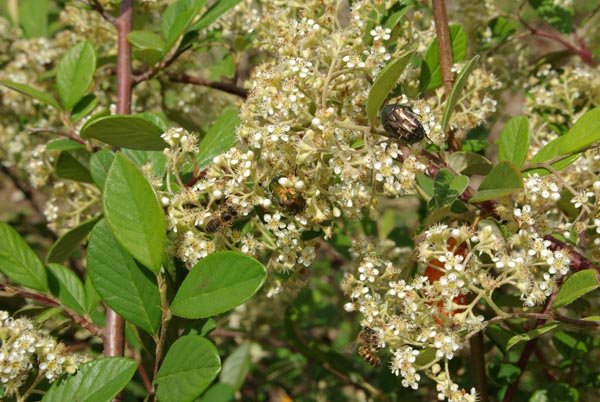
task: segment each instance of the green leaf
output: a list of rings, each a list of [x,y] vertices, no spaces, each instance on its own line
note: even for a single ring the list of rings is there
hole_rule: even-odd
[[[455,176],[446,169],[441,169],[436,175],[434,179],[434,195],[432,199],[433,205],[436,208],[442,208],[453,203],[462,193],[467,188],[469,181],[466,176]]]
[[[91,183],[93,182],[89,169],[89,165],[90,153],[83,149],[79,149],[77,150],[61,152],[55,164],[55,172],[57,176],[63,178],[80,182]]]
[[[48,290],[46,271],[44,266],[36,255],[27,244],[13,228],[4,222],[0,222],[0,271],[14,281],[20,284],[35,290],[44,291]]]
[[[434,193],[434,184],[433,180],[429,177],[421,173],[420,173],[418,174],[417,175],[417,182],[427,199],[431,199],[433,197]]]
[[[0,85],[2,85],[23,94],[33,98],[47,105],[49,105],[58,110],[61,110],[61,107],[57,101],[51,96],[44,92],[27,85],[19,83],[6,80],[0,81]]]
[[[91,85],[96,67],[96,55],[93,46],[87,42],[81,42],[72,47],[63,57],[59,63],[57,69],[57,85],[59,94],[63,105],[65,109],[70,109],[78,103]]]
[[[82,129],[81,134],[82,138],[94,138],[108,144],[125,148],[141,150],[154,150],[161,151],[169,146],[161,137],[163,130],[152,122],[144,118],[132,115],[110,115],[112,116],[100,117]]]
[[[52,384],[52,385],[41,401],[44,402],[63,402],[67,401],[88,402],[110,402],[129,382],[135,373],[138,363],[132,359],[120,357],[102,357],[83,364],[79,367],[76,374],[72,376],[68,376]]]
[[[134,46],[133,53],[135,58],[140,60],[147,64],[152,65],[160,61],[163,56],[163,50],[165,46],[164,40],[158,35],[153,32],[140,30],[130,32],[127,36],[129,42]]]
[[[423,91],[436,88],[442,85],[442,80],[438,46],[438,42],[436,37],[427,50],[421,66],[420,83],[420,89]],[[467,36],[461,25],[450,25],[450,31],[452,54],[452,58],[454,63],[460,62],[464,60],[466,56],[467,44]]]
[[[530,4],[543,19],[559,31],[565,34],[569,34],[574,32],[573,21],[574,11],[572,7],[567,8],[556,5],[553,0],[529,0]]]
[[[155,33],[150,31],[140,30],[135,30],[127,34],[127,38],[130,43],[134,46],[140,49],[149,49],[161,51],[164,49],[165,43],[161,37]]]
[[[211,386],[197,402],[235,402],[235,390],[231,386],[227,384],[218,383]]]
[[[153,189],[136,165],[121,154],[117,153],[106,178],[103,196],[103,205],[107,223],[112,233],[122,246],[128,252],[137,260],[152,271],[158,273],[161,267],[166,241],[166,225],[163,209]]]
[[[448,158],[449,165],[456,171],[465,175],[487,175],[492,167],[491,161],[484,156],[476,153],[468,152],[458,151],[450,154]]]
[[[241,0],[221,0],[214,3],[201,17],[190,29],[190,31],[199,31],[204,29],[213,23],[230,9],[239,4]]]
[[[199,144],[199,151],[196,156],[197,165],[199,169],[203,169],[211,164],[214,157],[225,152],[235,145],[236,141],[236,128],[240,123],[238,111],[231,109],[226,109],[208,130],[206,134]]]
[[[559,154],[562,155],[578,151],[581,151],[599,141],[600,141],[600,106],[587,112],[580,118],[575,123],[566,134],[562,137],[563,139],[560,145]]]
[[[239,390],[246,379],[250,366],[250,343],[244,343],[232,352],[225,360],[219,378],[220,383],[228,384],[232,386],[235,391]]]
[[[566,306],[587,293],[600,287],[600,280],[599,276],[594,269],[589,269],[577,272],[570,276],[562,285],[553,305],[553,308],[557,308]]]
[[[250,298],[262,285],[266,276],[266,269],[262,264],[252,258],[240,253],[232,251],[224,251],[211,254],[197,263],[186,277],[179,289],[171,305],[172,312],[177,315],[188,318],[204,318],[227,311],[241,304]]]
[[[400,76],[409,62],[414,52],[411,51],[405,54],[401,57],[388,63],[384,69],[379,73],[372,86],[369,92],[366,109],[368,119],[373,127],[376,118],[390,91],[395,87]]]
[[[514,346],[519,343],[524,341],[528,341],[536,338],[546,333],[564,325],[563,323],[557,322],[550,322],[552,323],[545,324],[533,330],[526,333],[520,334],[512,337],[508,342],[506,346],[507,350],[511,349]]]
[[[18,3],[18,9],[19,23],[23,29],[26,38],[36,38],[48,36],[48,0],[20,0]]]
[[[563,136],[555,139],[547,144],[538,151],[530,161],[529,164],[531,165],[552,160],[562,154],[560,150],[565,137]],[[559,160],[551,164],[552,168],[558,171],[570,165],[582,155],[579,152],[578,154],[574,154]],[[551,173],[547,170],[543,168],[528,169],[526,166],[525,170],[529,176],[536,173],[540,175],[545,175]]]
[[[49,272],[48,282],[50,290],[61,302],[65,306],[70,308],[82,314],[86,312],[86,307],[87,303],[85,290],[81,281],[77,275],[70,269],[60,264],[50,263],[48,266],[48,274]]]
[[[87,266],[89,277],[96,290],[109,307],[129,321],[151,334],[156,334],[159,328],[162,314],[160,296],[156,279],[149,272],[138,265],[133,258],[119,245],[110,232],[103,220],[94,227],[90,237],[87,256]]]
[[[92,155],[90,159],[90,174],[94,182],[100,190],[103,190],[105,185],[106,177],[115,156],[113,152],[109,150],[100,150]]]
[[[529,128],[527,116],[515,116],[508,121],[502,130],[498,143],[499,161],[507,160],[519,167],[523,166],[528,153],[530,141],[529,136]]]
[[[470,202],[481,202],[506,196],[522,189],[523,185],[521,174],[517,167],[510,162],[502,161],[492,168],[490,172],[482,182],[476,195],[471,198]]]
[[[479,59],[479,55],[473,57],[470,61],[466,63],[459,73],[454,84],[445,106],[441,124],[442,126],[442,131],[446,132],[450,118],[454,110],[454,108],[459,99],[463,89],[467,82],[468,77],[471,72],[475,67]]]
[[[87,236],[94,226],[101,218],[101,216],[96,216],[81,223],[77,226],[71,229],[59,237],[54,243],[49,250],[45,260],[47,264],[52,263],[63,263],[81,243]]]
[[[89,114],[97,106],[98,102],[97,97],[93,94],[87,94],[74,106],[71,112],[71,122],[74,123],[78,121]]]
[[[593,346],[586,342],[586,337],[576,333],[570,333],[562,331],[557,331],[553,336],[552,341],[554,346],[559,353],[567,359],[575,359],[588,354]]]
[[[528,402],[575,402],[579,401],[579,395],[578,390],[565,383],[549,382],[549,383],[536,387],[537,389],[530,398]]]
[[[69,139],[64,139],[60,139],[54,140],[46,144],[46,150],[51,151],[55,150],[62,151],[68,151],[80,149],[85,149],[85,145],[73,140]]]
[[[90,279],[89,274],[84,283],[84,287],[86,295],[87,302],[85,307],[87,313],[91,313],[96,310],[101,300],[101,298],[94,287]]]
[[[167,353],[155,380],[158,385],[157,396],[161,402],[193,402],[211,384],[221,369],[221,364],[217,349],[209,340],[197,335],[188,335],[179,338],[172,344]]]
[[[398,11],[393,13],[385,22],[384,26],[389,29],[394,30],[403,16],[414,8],[414,7],[410,5],[404,5],[402,9]]]
[[[165,54],[170,50],[180,37],[187,29],[193,21],[206,2],[206,0],[177,0],[169,5],[162,16],[162,31],[166,39],[165,45],[162,52]]]
[[[499,385],[507,385],[512,383],[520,377],[521,373],[521,369],[516,365],[511,363],[503,362],[499,362],[497,363],[493,363],[489,368],[489,372],[490,378],[494,381]]]

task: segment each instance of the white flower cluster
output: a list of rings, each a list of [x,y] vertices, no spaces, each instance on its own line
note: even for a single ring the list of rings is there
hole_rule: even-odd
[[[0,382],[8,395],[18,395],[20,387],[35,376],[46,378],[49,382],[53,382],[65,374],[74,374],[80,364],[90,360],[86,356],[79,354],[73,354],[68,351],[65,346],[35,327],[29,319],[25,318],[14,319],[5,311],[0,311]]]

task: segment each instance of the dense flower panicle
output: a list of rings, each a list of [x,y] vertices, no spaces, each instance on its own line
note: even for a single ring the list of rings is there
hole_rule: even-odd
[[[29,319],[25,318],[14,319],[5,311],[0,311],[0,382],[7,395],[18,395],[19,388],[28,381],[31,375],[44,376],[49,382],[53,382],[65,374],[74,374],[79,365],[89,360],[87,356],[80,354],[73,354],[68,351],[65,346],[35,327]]]

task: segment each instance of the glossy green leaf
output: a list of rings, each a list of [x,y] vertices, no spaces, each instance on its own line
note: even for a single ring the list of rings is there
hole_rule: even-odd
[[[161,151],[169,146],[161,137],[163,130],[152,122],[142,117],[131,115],[110,115],[112,116],[100,117],[82,129],[81,134],[82,138],[93,138],[114,146],[132,149],[143,150],[156,150]]]
[[[581,151],[599,141],[600,141],[600,106],[585,113],[582,117],[578,119],[568,132],[562,137],[563,139],[560,143],[559,154],[563,155],[577,151]]]
[[[521,342],[528,341],[536,338],[544,334],[564,325],[563,323],[557,322],[550,322],[552,323],[545,324],[531,331],[521,334],[514,336],[508,341],[507,346],[507,350],[511,349],[512,347]]]
[[[537,163],[546,162],[553,160],[562,154],[560,150],[565,137],[559,137],[550,142],[540,149],[528,163],[532,165]],[[569,166],[581,156],[581,153],[577,153],[551,163],[552,168],[557,171]],[[549,171],[543,168],[529,169],[525,168],[528,175],[532,175],[536,173],[540,175],[545,175],[550,173]]]
[[[112,233],[122,246],[128,252],[137,260],[152,271],[158,273],[162,264],[166,240],[166,226],[164,213],[161,205],[153,189],[137,166],[121,154],[117,152],[107,176],[103,194],[103,205],[107,223]]]
[[[600,277],[594,269],[588,269],[577,272],[570,276],[566,280],[562,285],[558,294],[557,295],[552,308],[557,308],[565,306],[571,303],[580,297],[600,287]]]
[[[448,160],[449,164],[455,171],[465,175],[487,175],[492,167],[491,161],[484,156],[476,153],[459,151],[458,152],[454,152],[449,155]]]
[[[61,110],[61,107],[57,101],[51,96],[44,92],[34,88],[28,85],[10,81],[6,80],[0,81],[0,85],[2,85],[23,94],[33,98],[47,105],[49,105],[58,110]]]
[[[235,402],[235,392],[234,388],[227,384],[220,383],[216,383],[209,388],[201,397],[197,402]]]
[[[555,382],[550,382],[536,387],[537,389],[530,398],[528,402],[577,402],[580,400],[578,390],[565,383]]]
[[[384,26],[389,29],[394,30],[398,24],[406,14],[414,8],[412,5],[404,5],[402,9],[392,14],[385,22]]]
[[[523,180],[520,171],[511,162],[503,161],[493,167],[491,171],[482,182],[476,195],[470,199],[471,202],[481,202],[506,196],[522,189],[523,185]]]
[[[201,17],[190,29],[190,31],[200,31],[204,29],[213,23],[230,9],[239,4],[241,0],[221,0],[214,3]]]
[[[372,86],[369,92],[366,109],[368,119],[372,126],[373,126],[379,112],[387,97],[391,90],[395,87],[400,76],[408,64],[414,52],[411,51],[405,54],[401,57],[388,63],[384,69],[379,73]]]
[[[163,51],[165,55],[170,50],[180,37],[192,23],[206,2],[206,0],[176,0],[169,5],[162,16],[162,32],[166,39]]]
[[[98,102],[98,98],[93,94],[87,94],[75,105],[71,111],[71,121],[74,123],[80,120],[84,117],[91,113],[93,109],[97,106]]]
[[[250,298],[262,285],[266,277],[266,269],[262,264],[250,257],[234,251],[224,251],[211,254],[197,263],[186,277],[179,289],[171,305],[172,312],[177,315],[188,318],[204,318],[224,312],[236,307]]]
[[[72,376],[67,376],[53,384],[41,400],[43,402],[64,402],[68,401],[87,402],[110,402],[129,382],[135,373],[138,363],[132,359],[120,357],[103,357],[90,361],[79,366],[76,374]]]
[[[59,139],[46,143],[46,150],[51,151],[69,151],[79,149],[85,149],[85,145],[79,142],[69,139],[61,138],[63,139]]]
[[[172,344],[167,353],[155,380],[158,385],[157,396],[161,402],[191,402],[201,395],[217,376],[221,368],[220,358],[217,350],[213,344],[207,339],[197,335],[188,335],[179,338]]]
[[[498,141],[499,162],[505,160],[511,162],[519,167],[523,166],[528,153],[530,141],[529,138],[529,126],[527,117],[523,116],[515,116],[508,121],[503,128]]]
[[[589,354],[593,347],[593,342],[598,342],[594,338],[586,337],[585,335],[572,332],[560,331],[556,331],[553,335],[552,342],[557,351],[565,358],[570,360],[579,358]]]
[[[77,275],[70,269],[61,264],[51,263],[48,266],[48,282],[50,290],[54,296],[58,298],[64,306],[68,307],[82,314],[86,311],[87,302],[86,297],[85,290],[81,281]]]
[[[59,63],[57,69],[57,85],[59,94],[63,105],[65,109],[70,109],[78,103],[91,85],[96,67],[96,55],[93,46],[87,42],[81,42],[72,47],[63,57]]]
[[[15,282],[35,290],[44,291],[48,289],[46,272],[45,267],[28,245],[14,229],[4,222],[0,222],[0,271]]]
[[[451,116],[465,86],[469,75],[476,66],[479,58],[478,54],[465,64],[457,76],[452,89],[445,105],[441,124],[443,132],[446,132]]]
[[[93,182],[89,169],[89,163],[90,153],[84,149],[77,149],[79,150],[65,151],[61,152],[55,164],[55,171],[56,175],[62,178],[80,182],[91,183]]]
[[[222,371],[219,376],[220,383],[230,384],[235,390],[239,390],[244,382],[248,374],[251,362],[250,357],[250,351],[251,343],[244,343],[237,348],[227,357],[223,363]]]
[[[106,150],[101,150],[96,152],[91,156],[89,165],[90,167],[90,174],[94,182],[100,190],[104,189],[107,174],[113,161],[115,155],[112,151]]]
[[[442,208],[451,204],[458,198],[467,187],[469,182],[468,178],[465,176],[454,176],[451,172],[446,169],[441,169],[435,176],[433,185],[434,187],[434,194],[432,200],[433,206],[436,208]]]
[[[18,5],[18,9],[19,23],[23,30],[26,38],[35,38],[48,36],[48,0],[19,0]]]
[[[420,87],[423,91],[436,88],[442,85],[442,80],[438,46],[438,42],[436,37],[427,50],[421,65],[420,83]],[[452,57],[454,63],[460,62],[465,59],[467,52],[467,36],[461,25],[450,25],[450,30]]]
[[[118,243],[108,229],[104,221],[100,221],[94,228],[90,236],[87,257],[87,266],[89,278],[97,291],[107,305],[126,319],[151,334],[156,334],[159,328],[162,314],[160,309],[161,303],[156,278],[143,268],[138,265],[133,258]]]
[[[96,216],[85,221],[74,227],[59,237],[54,243],[49,250],[45,260],[48,263],[62,263],[71,256],[72,252],[82,243],[94,226],[101,218],[101,216]]]
[[[235,145],[236,139],[236,128],[240,122],[238,112],[233,109],[228,109],[223,112],[215,122],[208,130],[198,147],[199,151],[196,156],[197,165],[199,169],[203,169],[211,164],[214,157],[225,152]]]
[[[556,2],[552,0],[529,0],[530,4],[543,19],[559,31],[565,34],[573,33],[574,29],[573,23],[574,11],[572,7],[562,7],[556,4]]]

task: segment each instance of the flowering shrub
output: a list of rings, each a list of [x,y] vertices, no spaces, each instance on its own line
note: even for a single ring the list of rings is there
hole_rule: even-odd
[[[63,346],[40,354],[36,346],[20,348],[25,364],[0,372],[4,395],[24,402],[34,392],[45,392],[44,400],[110,400],[123,391],[124,398],[168,401],[216,400],[286,398],[286,392],[311,400],[446,400],[452,402],[532,400],[585,401],[597,397],[598,370],[585,365],[597,355],[597,299],[600,232],[600,185],[597,144],[600,139],[599,79],[596,57],[597,38],[576,36],[592,27],[598,11],[570,2],[538,0],[509,11],[491,2],[442,2],[309,0],[305,1],[195,0],[122,2],[91,0],[71,3],[47,0],[40,11],[29,0],[15,6],[8,0],[0,24],[5,50],[0,53],[0,153],[4,173],[36,211],[44,215],[52,242],[42,262],[21,236],[31,233],[9,215],[10,224],[0,223],[2,292],[25,297],[8,309],[13,316],[30,302],[55,312],[41,317],[47,327],[84,328],[89,349],[102,334],[105,358],[95,356],[74,375],[49,385],[64,373],[73,374],[81,358],[65,356]],[[12,332],[2,340],[0,359],[21,343]],[[567,52],[552,60],[545,44],[560,44]],[[535,358],[540,366],[521,379],[528,362]],[[15,318],[29,333],[36,333],[27,318]],[[544,45],[526,45],[525,39],[546,38]],[[343,350],[355,338],[357,353]],[[274,383],[273,378],[279,370],[288,374]],[[574,25],[587,10],[591,16]],[[132,332],[124,337],[123,322]]]

